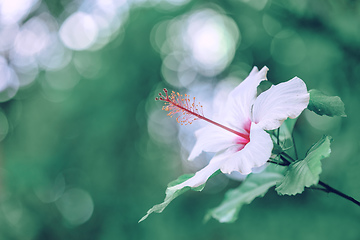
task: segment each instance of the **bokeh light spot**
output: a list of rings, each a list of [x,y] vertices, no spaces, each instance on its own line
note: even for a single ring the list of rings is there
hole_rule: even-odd
[[[221,72],[232,60],[240,37],[240,33],[238,28],[234,21],[228,17],[217,12],[211,9],[205,9],[194,13],[187,19],[186,34],[186,38],[183,39],[189,48],[192,56],[197,63],[201,73],[207,76],[213,76]]]
[[[44,49],[49,43],[49,30],[47,25],[44,20],[38,17],[34,17],[25,23],[21,28],[15,40],[14,48],[17,53],[25,57],[34,56]]]
[[[148,118],[148,128],[149,136],[155,141],[162,144],[169,144],[177,140],[177,129],[176,125],[177,123],[175,119],[173,120],[175,121],[169,121],[165,111],[160,110],[156,110],[152,112]]]
[[[38,62],[40,66],[47,70],[53,71],[58,70],[65,67],[67,65],[68,65],[72,58],[72,51],[71,51],[63,46],[63,45],[60,41],[57,34],[54,34],[50,36],[51,40],[51,44],[49,44],[38,58]]]
[[[89,193],[81,189],[73,188],[66,191],[60,199],[56,201],[56,205],[58,209],[62,215],[70,224],[75,225],[79,225],[84,223],[89,220],[92,215],[94,208],[93,201]]]
[[[47,71],[45,75],[46,76],[46,80],[50,86],[54,89],[61,90],[68,90],[73,88],[79,82],[80,78],[76,71],[75,67],[72,65],[68,65],[68,66],[60,70],[56,71]]]
[[[20,201],[19,201],[12,199],[10,200],[3,202],[1,206],[2,211],[6,218],[9,223],[13,225],[17,225],[20,221],[23,215],[23,207]]]
[[[3,111],[0,110],[0,141],[2,141],[6,136],[9,130],[9,124],[6,116]]]
[[[268,0],[241,0],[241,2],[243,2],[247,4],[251,7],[255,9],[261,11],[259,10],[263,10],[266,7]]]
[[[91,79],[99,77],[102,69],[105,68],[98,56],[94,54],[91,54],[94,52],[76,52],[74,56],[73,62],[76,69],[79,74],[86,78]]]
[[[282,26],[281,23],[269,15],[268,14],[264,14],[262,21],[263,21],[263,25],[265,30],[270,36],[274,36],[282,30]]]
[[[293,31],[289,30],[283,30],[275,36],[271,44],[271,54],[275,61],[284,65],[289,66],[296,65],[300,63],[304,60],[307,54],[307,49],[305,44],[301,37]]]
[[[340,129],[341,125],[341,118],[337,117],[331,117],[324,115],[325,116],[320,116],[310,111],[304,111],[304,115],[310,125],[314,128],[321,131],[338,130]]]
[[[14,40],[16,37],[19,31],[19,27],[17,24],[13,24],[13,25],[0,26],[0,51],[6,51],[10,49],[13,46]]]
[[[21,20],[29,13],[31,9],[38,1],[39,0],[1,0],[0,3],[0,23],[4,25],[13,24],[20,21]]]
[[[47,203],[55,202],[57,200],[61,197],[65,189],[65,180],[63,175],[59,174],[53,182],[50,182],[41,186],[39,186],[35,189],[35,193],[36,195],[42,202]]]
[[[8,66],[7,62],[4,58],[0,56],[0,102],[4,102],[9,100],[10,99],[15,96],[15,95],[18,90],[20,84],[17,76],[14,70],[9,66]]]
[[[92,16],[88,14],[81,12],[76,12],[69,16],[64,22],[61,27],[59,31],[60,37],[65,46],[71,49],[76,50],[84,50],[90,48],[95,42],[97,38],[98,34],[98,27]]]
[[[152,30],[150,38],[152,46],[156,50],[162,55],[163,59],[162,73],[166,81],[173,86],[178,87],[187,87],[202,75],[206,77],[213,77],[219,74],[230,64],[234,57],[236,49],[240,43],[241,37],[239,29],[233,19],[223,14],[221,9],[214,5],[213,8],[203,8],[175,18],[171,20],[165,20],[156,25]]]
[[[158,23],[152,28],[150,36],[150,41],[152,46],[157,52],[162,53],[163,53],[162,46],[165,44],[166,40],[166,32],[170,21],[169,20],[165,20]]]

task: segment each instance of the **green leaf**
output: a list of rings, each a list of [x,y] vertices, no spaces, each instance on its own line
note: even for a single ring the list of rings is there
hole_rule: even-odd
[[[245,180],[238,188],[229,190],[225,195],[223,202],[219,206],[215,208],[210,210],[205,217],[205,221],[209,220],[212,217],[223,223],[226,222],[234,222],[237,218],[239,212],[243,205],[251,203],[256,197],[263,197],[269,189],[273,186],[284,177],[283,173],[286,167],[270,164],[264,171],[260,173],[253,173],[248,176]]]
[[[194,176],[194,174],[184,174],[177,179],[169,183],[167,188],[166,191],[166,196],[163,202],[159,204],[155,205],[150,209],[148,210],[146,215],[142,217],[139,221],[140,222],[144,221],[152,212],[161,213],[170,203],[173,200],[180,195],[186,192],[191,189],[191,190],[196,191],[202,191],[205,186],[205,184],[199,186],[194,188],[189,187],[185,187],[181,189],[174,190],[169,187],[171,187],[179,184],[186,181],[187,180]],[[218,171],[213,174],[210,178],[221,172],[219,171]]]
[[[314,112],[319,115],[336,116],[346,117],[344,104],[340,98],[341,97],[335,96],[328,96],[324,94],[321,91],[313,89],[309,91],[310,95],[310,100],[309,102],[308,109]]]
[[[310,148],[305,159],[292,163],[289,166],[285,176],[282,181],[277,184],[276,191],[281,195],[294,195],[303,192],[305,187],[309,187],[319,182],[319,176],[322,170],[321,165],[321,160],[330,156],[331,150],[330,146],[332,139],[330,136],[323,136],[319,141]]]

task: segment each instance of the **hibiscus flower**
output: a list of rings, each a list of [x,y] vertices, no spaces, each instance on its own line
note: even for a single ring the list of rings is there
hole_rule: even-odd
[[[201,107],[192,102],[185,95],[185,100],[173,93],[171,97],[169,98],[165,89],[166,97],[161,94],[159,100],[163,100],[169,104],[163,108],[170,112],[169,116],[179,112],[183,114],[178,122],[184,123],[199,118],[207,121],[209,125],[200,129],[196,133],[197,141],[189,156],[189,160],[193,160],[202,152],[212,152],[216,153],[207,166],[197,172],[194,176],[178,185],[173,186],[168,189],[172,191],[186,187],[190,187],[195,188],[205,183],[209,177],[219,169],[224,173],[229,174],[233,172],[238,172],[244,175],[251,173],[253,169],[265,165],[271,156],[273,144],[270,134],[265,131],[279,128],[285,119],[298,117],[307,106],[309,102],[309,95],[305,84],[300,78],[296,77],[286,82],[275,85],[263,92],[257,97],[257,88],[260,82],[267,80],[266,76],[268,68],[264,67],[259,71],[255,66],[247,78],[231,91],[219,115],[222,118],[214,121],[207,118],[202,114]]]

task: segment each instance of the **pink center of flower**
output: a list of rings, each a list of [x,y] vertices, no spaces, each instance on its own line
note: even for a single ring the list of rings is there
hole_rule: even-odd
[[[243,129],[247,132],[244,134],[248,137],[240,137],[242,136],[237,137],[236,142],[236,143],[238,146],[237,152],[243,149],[250,141],[250,133],[251,125],[251,121],[250,119],[244,124]]]

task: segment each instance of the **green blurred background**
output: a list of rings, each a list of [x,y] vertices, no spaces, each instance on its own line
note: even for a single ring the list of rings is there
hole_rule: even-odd
[[[218,205],[227,189],[236,187],[239,183],[221,176],[211,181],[204,191],[187,193],[174,201],[161,215],[155,213],[142,223],[136,223],[151,206],[162,201],[167,183],[184,173],[193,172],[202,164],[185,165],[188,148],[193,142],[193,127],[179,126],[161,110],[161,103],[155,102],[154,97],[164,87],[184,93],[190,92],[200,100],[212,97],[218,83],[230,80],[239,83],[255,65],[270,67],[268,78],[274,83],[285,81],[297,75],[307,83],[309,89],[316,88],[330,95],[339,95],[345,103],[347,118],[320,117],[307,111],[301,116],[295,130],[295,135],[301,155],[324,134],[333,135],[332,156],[323,161],[322,180],[360,200],[359,122],[360,30],[360,2],[352,0],[289,0],[239,0],[217,1],[163,0],[59,0],[0,1],[0,140],[0,239],[243,239],[360,239],[360,208],[334,195],[311,190],[295,197],[279,196],[271,189],[266,196],[243,208],[237,221],[232,224],[222,224],[212,220],[202,223],[207,210]]]

